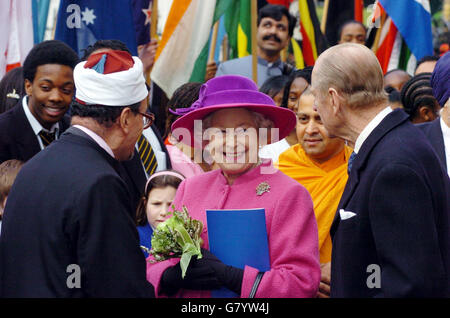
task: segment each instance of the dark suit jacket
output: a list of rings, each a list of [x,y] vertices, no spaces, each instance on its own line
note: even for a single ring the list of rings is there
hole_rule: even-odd
[[[144,191],[144,189],[147,179],[146,175],[143,169],[139,153],[135,149],[134,155],[132,159],[121,163],[127,173],[123,178],[126,182],[129,188],[135,210]],[[155,134],[158,139],[161,148],[166,155],[166,165],[167,169],[171,169],[171,164],[169,154],[165,146],[160,134],[155,126],[153,125],[150,127]]]
[[[120,177],[120,164],[83,132],[75,128],[70,128],[67,132],[26,163],[20,172],[9,195],[3,221],[0,242],[0,297],[149,297],[154,296],[153,286],[146,281],[146,261],[139,247],[139,237],[132,215],[131,201],[126,185]],[[67,282],[77,282],[73,275],[76,269],[68,268],[72,264],[78,265],[81,272],[80,288],[71,288]]]
[[[331,230],[333,242],[331,273],[331,297],[450,297],[450,224],[449,220],[450,206],[450,189],[449,178],[424,135],[408,121],[407,115],[399,109],[389,114],[372,132],[363,144],[355,160],[334,221]],[[339,209],[356,213],[353,217],[344,220],[340,219]]]
[[[22,106],[22,99],[15,106],[6,112],[0,115],[0,163],[7,160],[16,159],[23,161],[27,161],[41,150],[36,136],[26,116]],[[59,122],[61,135],[70,125],[70,119],[68,116],[64,116],[62,120]]]
[[[434,119],[434,121],[415,125],[422,130],[422,131],[428,139],[428,140],[433,147],[436,153],[444,166],[445,169],[447,169],[444,141],[440,123],[440,118]]]

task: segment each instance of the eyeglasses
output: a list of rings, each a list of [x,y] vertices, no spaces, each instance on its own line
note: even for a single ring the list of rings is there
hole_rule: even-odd
[[[153,123],[155,119],[155,115],[152,113],[146,113],[138,112],[139,114],[143,116],[143,128],[144,130],[150,127]]]

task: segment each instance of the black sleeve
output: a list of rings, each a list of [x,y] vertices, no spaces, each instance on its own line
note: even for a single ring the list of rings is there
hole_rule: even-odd
[[[138,234],[130,212],[129,195],[121,178],[109,175],[99,179],[93,186],[83,192],[79,197],[80,213],[76,225],[78,237],[77,246],[78,259],[81,272],[81,286],[89,297],[154,297],[154,288],[146,279],[146,261],[140,249]]]

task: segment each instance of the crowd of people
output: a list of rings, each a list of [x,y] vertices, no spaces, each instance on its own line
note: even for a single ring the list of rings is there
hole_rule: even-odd
[[[155,42],[137,57],[119,40],[100,40],[87,48],[81,58],[67,45],[54,39],[34,45],[21,67],[9,72],[0,82],[0,297],[213,297],[213,291],[224,287],[242,298],[265,298],[450,297],[450,53],[419,60],[414,75],[395,69],[384,74],[374,53],[364,45],[366,26],[354,20],[345,22],[338,31],[339,42],[322,53],[314,66],[298,70],[281,60],[281,51],[288,45],[296,21],[284,6],[268,5],[259,10],[257,35],[258,81],[252,82],[252,56],[207,65],[205,83],[186,83],[179,87],[167,102],[164,130],[156,128],[154,110],[149,108],[150,87],[143,76],[153,62]],[[207,210],[242,210],[264,208],[270,270],[262,270],[249,261],[242,267],[226,263],[210,251]],[[158,262],[150,253],[154,230],[170,216],[170,211],[185,207],[192,218],[202,221],[202,257],[193,257],[183,278],[179,256]]]

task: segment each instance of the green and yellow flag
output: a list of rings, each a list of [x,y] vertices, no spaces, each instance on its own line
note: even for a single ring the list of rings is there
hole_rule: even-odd
[[[231,3],[226,11],[224,24],[228,35],[228,41],[230,50],[229,57],[231,59],[244,57],[251,54],[251,1],[229,0]]]

